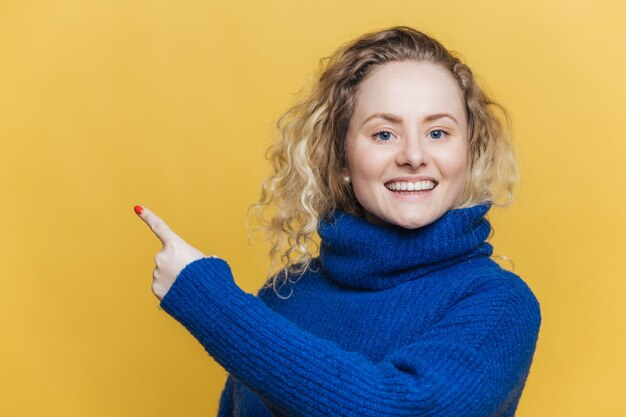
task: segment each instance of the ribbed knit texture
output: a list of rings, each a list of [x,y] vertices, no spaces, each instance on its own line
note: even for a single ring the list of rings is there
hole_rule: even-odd
[[[449,417],[514,416],[530,369],[541,322],[540,305],[531,290],[519,276],[502,269],[489,258],[493,248],[485,241],[491,228],[484,215],[489,209],[488,204],[450,211],[430,225],[412,230],[375,224],[339,211],[320,223],[321,254],[302,277],[280,290],[291,297],[282,300],[268,287],[254,295],[243,292],[235,283],[227,262],[218,258],[203,258],[185,266],[161,303],[162,308],[184,325],[229,375],[220,399],[218,416],[442,416]]]

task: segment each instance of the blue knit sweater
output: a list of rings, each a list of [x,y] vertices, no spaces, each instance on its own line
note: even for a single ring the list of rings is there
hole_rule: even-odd
[[[522,278],[501,268],[489,258],[493,248],[486,240],[491,228],[484,216],[491,206],[481,205],[449,211],[431,225],[412,230],[375,224],[339,211],[320,223],[318,230],[321,238],[320,257],[314,260],[313,267],[284,293],[292,293],[288,299],[279,299],[271,288],[261,289],[256,296],[242,291],[234,281],[228,263],[218,258],[203,258],[185,266],[161,303],[162,308],[187,328],[229,375],[220,399],[219,416],[435,416],[450,417],[513,416],[528,375],[536,345],[541,319],[539,302]]]

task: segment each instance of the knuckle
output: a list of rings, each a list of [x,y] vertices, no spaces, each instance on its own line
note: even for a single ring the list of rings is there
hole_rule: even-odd
[[[178,254],[183,246],[184,242],[181,241],[175,238],[174,239],[168,240],[164,246],[170,251],[175,254]]]

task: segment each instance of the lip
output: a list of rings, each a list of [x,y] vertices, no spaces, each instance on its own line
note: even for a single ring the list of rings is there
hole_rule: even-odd
[[[423,181],[425,180],[434,182],[435,186],[439,183],[434,178],[426,176],[404,176],[402,177],[398,177],[385,182],[385,186],[386,185],[393,182],[412,182]]]

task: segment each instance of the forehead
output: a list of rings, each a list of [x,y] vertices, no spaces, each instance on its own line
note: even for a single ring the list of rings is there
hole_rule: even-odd
[[[399,115],[403,118],[415,119],[427,114],[448,112],[453,114],[459,120],[465,119],[465,105],[462,92],[457,82],[449,71],[441,66],[430,63],[409,61],[411,62],[392,62],[378,66],[361,81],[356,92],[356,106],[353,118],[361,120],[376,112],[387,112]]]

